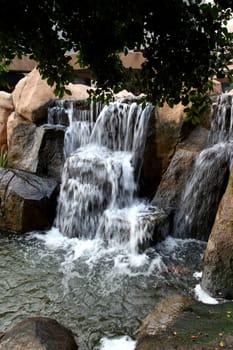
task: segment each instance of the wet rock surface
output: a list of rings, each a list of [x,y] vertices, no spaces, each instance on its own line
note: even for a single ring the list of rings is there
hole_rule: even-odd
[[[230,174],[228,185],[220,203],[211,234],[209,238],[204,258],[204,267],[202,281],[202,287],[215,297],[218,296],[230,299],[233,299],[233,219],[232,215],[233,211],[233,167]]]
[[[142,323],[137,339],[136,350],[208,350],[233,349],[233,337],[232,333],[233,319],[233,303],[226,303],[215,305],[208,305],[193,301],[183,302],[180,296],[173,296],[163,300]],[[174,310],[174,312],[169,313],[169,311]],[[161,319],[166,321],[161,323]],[[174,306],[172,301],[174,297]],[[166,314],[167,310],[170,316]]]
[[[62,127],[45,125],[38,127],[32,123],[27,124],[25,123],[21,123],[13,129],[9,143],[8,152],[11,166],[15,168],[39,174],[56,178],[60,180],[62,170],[64,162],[64,155],[63,151],[64,139],[64,131]]]
[[[17,324],[11,329],[4,334],[0,340],[0,350],[77,350],[78,348],[73,335],[71,331],[67,329],[56,321],[56,320],[44,317],[32,317],[24,320]]]
[[[40,177],[33,174],[17,170],[0,168],[0,230],[21,233],[33,230],[41,230],[50,228],[54,218],[55,212],[57,190],[58,186],[57,181],[51,178]]]

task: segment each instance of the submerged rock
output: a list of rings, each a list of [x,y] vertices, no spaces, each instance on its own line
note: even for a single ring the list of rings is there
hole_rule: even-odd
[[[202,287],[212,295],[231,299],[233,298],[233,215],[232,217],[233,209],[233,169],[232,167],[227,188],[220,203],[211,234],[209,238],[204,258],[204,267],[202,281]]]
[[[57,322],[56,320],[44,317],[32,317],[24,320],[17,324],[10,330],[6,332],[3,336],[0,341],[0,350],[77,350],[78,347],[74,339],[72,332]]]
[[[33,230],[41,230],[50,228],[54,219],[55,213],[57,189],[57,181],[51,178],[40,177],[33,174],[17,170],[0,168],[0,230],[5,231],[10,231],[20,233],[27,232]]]

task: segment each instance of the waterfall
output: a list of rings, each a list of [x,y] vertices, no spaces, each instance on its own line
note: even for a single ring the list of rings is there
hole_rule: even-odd
[[[208,140],[208,145],[197,157],[192,171],[189,177],[181,197],[180,206],[177,211],[174,220],[174,232],[177,237],[194,237],[198,239],[202,239],[207,240],[214,221],[220,200],[226,188],[229,174],[229,168],[232,162],[233,148],[233,132],[232,128],[233,122],[233,109],[232,96],[228,95],[221,95],[218,100],[213,106],[212,122]]]
[[[213,104],[213,114],[211,128],[208,140],[208,145],[212,145],[221,142],[225,142],[233,140],[233,109],[232,96],[224,94],[220,95],[217,102]]]
[[[153,236],[156,221],[160,221],[164,216],[164,212],[137,199],[137,179],[139,175],[147,134],[148,122],[153,109],[152,104],[147,104],[145,108],[135,102],[129,103],[115,101],[104,107],[96,119],[91,110],[77,110],[71,102],[66,109],[68,124],[65,135],[64,151],[67,158],[64,166],[60,193],[55,224],[63,234],[69,237],[78,237],[86,239],[91,239],[95,237],[100,237],[110,244],[121,244],[128,245],[131,250],[135,251]]]

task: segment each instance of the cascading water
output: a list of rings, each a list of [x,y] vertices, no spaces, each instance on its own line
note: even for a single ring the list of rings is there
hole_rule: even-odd
[[[181,205],[174,218],[174,231],[176,236],[181,237],[193,237],[200,239],[208,240],[211,228],[213,224],[220,200],[226,188],[233,151],[233,109],[232,96],[226,95],[221,95],[217,103],[213,104],[213,110],[212,123],[207,144],[208,146],[197,157],[191,174],[188,180],[181,198]]]
[[[73,122],[73,109],[69,108],[69,126],[65,135],[65,153],[70,155],[67,159],[63,171],[61,188],[55,224],[63,234],[69,237],[91,238],[100,236],[109,242],[113,240],[114,242],[128,244],[130,249],[137,250],[139,246],[152,237],[156,220],[164,216],[163,212],[144,203],[140,202],[136,199],[137,187],[136,179],[139,175],[147,133],[147,126],[153,107],[149,104],[144,108],[136,103],[112,102],[102,110],[94,124],[92,114],[80,111]]]

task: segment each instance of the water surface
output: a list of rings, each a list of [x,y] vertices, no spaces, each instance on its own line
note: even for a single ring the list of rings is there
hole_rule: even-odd
[[[131,254],[124,247],[115,245],[106,246],[105,242],[99,239],[87,240],[80,240],[76,238],[67,238],[61,235],[56,228],[46,233],[30,233],[24,237],[0,235],[0,294],[0,330],[4,331],[18,321],[26,317],[42,315],[54,318],[72,330],[78,337],[82,350],[98,349],[103,339],[127,335],[133,338],[141,320],[160,299],[167,295],[176,293],[193,296],[197,280],[193,275],[195,271],[200,271],[205,243],[189,239],[184,240],[168,237],[164,242],[146,250],[143,254]]]

